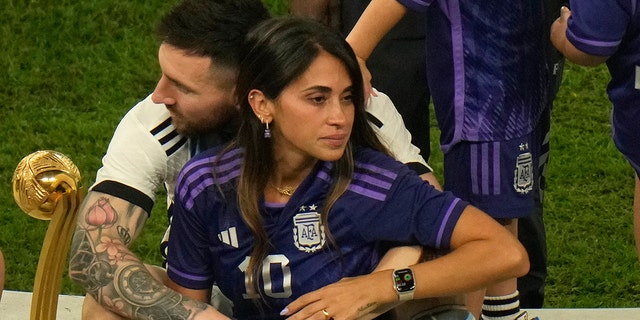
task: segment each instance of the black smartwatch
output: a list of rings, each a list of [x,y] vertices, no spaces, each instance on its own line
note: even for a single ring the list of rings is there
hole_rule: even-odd
[[[410,268],[404,268],[400,269],[394,269],[393,274],[394,286],[398,296],[399,301],[412,300],[414,295],[415,287],[415,280],[413,272]]]

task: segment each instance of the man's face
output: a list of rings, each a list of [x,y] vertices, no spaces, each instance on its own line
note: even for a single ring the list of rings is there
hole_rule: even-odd
[[[238,111],[236,106],[234,92],[236,77],[235,71],[213,65],[210,58],[189,54],[185,51],[164,43],[159,48],[158,57],[162,75],[152,95],[152,99],[155,103],[164,104],[171,114],[172,122],[179,133],[186,135],[195,135],[209,132],[218,128],[237,116]]]

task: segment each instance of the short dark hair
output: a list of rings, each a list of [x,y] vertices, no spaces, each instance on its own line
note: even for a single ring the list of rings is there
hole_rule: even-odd
[[[161,21],[157,29],[157,36],[160,41],[194,55],[209,57],[219,66],[237,69],[242,59],[242,49],[244,38],[251,28],[260,22],[270,17],[269,12],[260,0],[185,0],[170,11]]]

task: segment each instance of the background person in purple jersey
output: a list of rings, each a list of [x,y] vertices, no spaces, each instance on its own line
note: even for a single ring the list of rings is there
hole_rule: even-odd
[[[373,0],[347,38],[364,63],[383,36],[408,10],[422,12],[426,24],[427,76],[436,116],[441,133],[440,143],[444,154],[444,188],[475,205],[495,218],[514,234],[519,231],[518,219],[530,219],[522,239],[530,254],[532,268],[525,294],[530,295],[528,307],[541,306],[546,272],[546,248],[542,212],[542,192],[544,188],[544,175],[548,154],[548,137],[551,105],[559,84],[563,59],[553,49],[548,39],[549,27],[557,11],[550,8],[556,1],[515,1],[506,5],[500,1]],[[517,279],[511,279],[468,297],[468,306],[478,318],[482,309],[484,319],[512,319],[521,317]]]
[[[570,1],[570,9],[563,6],[561,16],[552,25],[551,41],[567,59],[577,64],[588,66],[596,66],[606,62],[612,78],[606,90],[613,105],[611,121],[613,141],[634,169],[636,173],[634,203],[634,231],[637,252],[640,257],[640,181],[638,177],[640,173],[640,3],[636,0],[583,0],[579,1]]]
[[[407,299],[443,296],[464,292],[526,273],[528,266],[526,252],[517,239],[487,215],[451,194],[439,192],[406,167],[389,156],[366,120],[362,79],[356,58],[345,40],[322,24],[303,19],[281,18],[269,20],[255,27],[247,38],[247,54],[240,68],[236,90],[242,122],[237,138],[223,150],[211,150],[190,160],[178,177],[168,253],[168,273],[174,289],[202,301],[207,301],[211,285],[214,281],[234,303],[234,315],[242,319],[272,319],[287,316],[291,319],[352,319],[372,312],[378,307]],[[415,288],[404,291],[394,291],[393,270],[385,270],[366,275],[374,269],[380,257],[380,245],[384,242],[453,250],[450,254],[403,269],[406,281],[415,281]]]

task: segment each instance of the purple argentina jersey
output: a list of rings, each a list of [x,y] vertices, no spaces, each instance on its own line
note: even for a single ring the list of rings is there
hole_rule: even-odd
[[[404,165],[381,153],[367,149],[357,151],[355,157],[356,163],[352,181],[347,191],[334,205],[329,215],[328,227],[321,224],[319,215],[331,182],[331,163],[320,162],[294,193],[287,204],[259,203],[263,224],[270,240],[271,250],[261,266],[260,289],[265,301],[261,315],[247,293],[245,275],[255,239],[239,214],[235,188],[242,163],[242,152],[236,149],[218,158],[214,150],[200,155],[187,164],[178,179],[173,214],[172,230],[169,243],[168,274],[176,283],[191,289],[206,289],[216,282],[222,291],[234,304],[234,316],[240,319],[258,319],[281,318],[278,314],[286,305],[301,295],[344,278],[370,273],[380,260],[382,241],[403,244],[418,244],[438,248],[448,248],[452,231],[466,203],[448,193],[439,193]],[[329,237],[333,238],[339,249],[334,248]]]
[[[548,88],[553,85],[554,64],[547,52],[549,45],[547,18],[542,0],[521,0],[508,2],[496,0],[397,0],[409,9],[424,12],[427,29],[426,57],[428,82],[441,132],[441,146],[446,153],[453,144],[462,141],[473,141],[478,142],[511,140],[529,134],[535,127],[554,90]]]
[[[603,56],[610,56],[606,63],[611,75],[611,80],[607,89],[609,97],[613,104],[612,124],[613,136],[617,146],[627,157],[631,161],[640,176],[640,9],[638,0],[580,0],[579,2],[571,1],[572,15],[568,21],[567,38],[578,49],[589,54]]]

